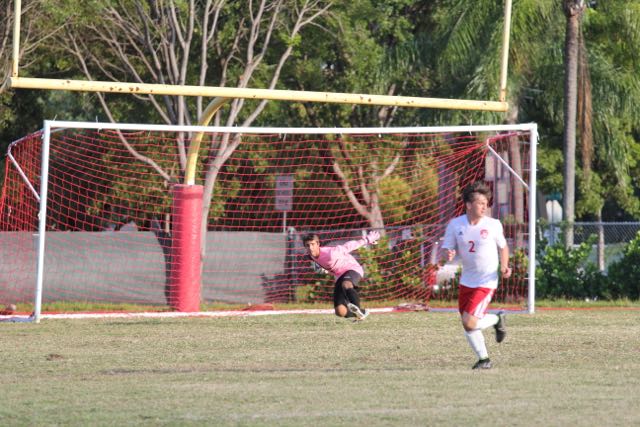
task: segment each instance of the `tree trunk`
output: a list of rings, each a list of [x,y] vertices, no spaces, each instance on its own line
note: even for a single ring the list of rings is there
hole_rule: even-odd
[[[565,0],[564,9],[567,20],[566,25],[564,66],[565,70],[564,93],[564,134],[563,141],[564,169],[563,173],[564,179],[563,206],[564,221],[567,223],[564,232],[564,241],[566,249],[572,247],[574,242],[573,223],[575,219],[575,172],[576,164],[575,160],[576,138],[577,94],[577,81],[579,46],[578,45],[580,20],[585,7],[583,0]]]

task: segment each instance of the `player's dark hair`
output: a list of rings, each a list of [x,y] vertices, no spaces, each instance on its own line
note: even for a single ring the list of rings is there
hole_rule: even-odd
[[[473,202],[475,198],[474,194],[477,193],[485,196],[488,201],[491,199],[492,193],[490,188],[485,182],[481,181],[477,181],[464,188],[462,195],[464,203],[469,203]]]
[[[302,240],[304,245],[306,245],[307,242],[315,240],[319,242],[320,242],[319,234],[311,233],[306,235],[304,235]]]

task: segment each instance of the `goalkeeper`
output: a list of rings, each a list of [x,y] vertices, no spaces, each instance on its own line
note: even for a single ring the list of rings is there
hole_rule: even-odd
[[[340,317],[354,317],[358,320],[364,320],[369,314],[368,310],[362,309],[358,291],[358,283],[364,276],[363,268],[351,254],[351,252],[365,245],[375,243],[380,237],[380,233],[376,231],[371,231],[362,239],[349,241],[341,245],[321,247],[319,236],[315,234],[304,235],[303,242],[309,256],[317,265],[333,274],[336,280],[333,295],[335,314]]]

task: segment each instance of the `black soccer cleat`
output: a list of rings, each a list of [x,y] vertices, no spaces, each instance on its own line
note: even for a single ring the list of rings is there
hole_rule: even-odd
[[[492,368],[492,364],[489,358],[484,358],[486,359],[481,359],[476,362],[473,366],[472,368],[473,370],[478,369],[490,369]]]
[[[498,314],[498,321],[494,326],[496,334],[496,340],[499,344],[500,343],[505,339],[507,333],[506,331],[506,327],[505,314],[502,310]]]

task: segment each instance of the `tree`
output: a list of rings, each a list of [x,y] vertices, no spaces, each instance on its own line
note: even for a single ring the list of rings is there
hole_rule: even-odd
[[[4,155],[10,142],[33,130],[34,121],[41,126],[41,121],[38,114],[34,114],[38,108],[36,104],[37,95],[24,93],[18,94],[14,91],[10,91],[8,87],[9,78],[12,74],[13,48],[13,34],[15,18],[14,13],[14,1],[0,0],[0,154],[0,166],[4,166]],[[22,0],[22,6],[20,40],[18,59],[21,72],[40,67],[49,59],[36,53],[49,43],[53,36],[62,30],[63,25],[56,25],[49,17],[48,13],[43,8],[44,1],[40,0]]]
[[[600,218],[600,209],[604,220],[639,218],[635,165],[638,160],[636,147],[639,106],[631,101],[638,96],[638,30],[640,18],[640,2],[636,1],[598,2],[597,8],[586,8],[580,26],[577,76],[576,147],[580,147],[580,155],[576,164],[576,184],[575,211],[577,217],[591,220]],[[564,105],[557,102],[564,94],[564,87],[557,83],[564,70],[564,57],[560,49],[552,49],[535,64],[539,71],[531,84],[537,92],[526,112],[546,130],[541,139],[540,188],[548,192],[561,192],[564,185],[563,154]],[[549,33],[558,36],[556,26],[561,24],[555,22],[547,26]],[[563,27],[567,29],[565,14],[561,13]],[[547,43],[553,44],[553,37]]]
[[[50,41],[55,34],[61,31],[64,25],[53,25],[46,11],[43,7],[45,2],[41,0],[26,0],[21,2],[20,48],[18,54],[20,68],[27,69],[34,64],[39,61],[39,57],[31,55],[37,50]],[[8,80],[12,72],[13,48],[13,34],[15,19],[14,10],[14,1],[0,0],[0,8],[1,12],[0,19],[0,95],[7,90]],[[27,62],[22,62],[25,58],[29,58]]]
[[[73,23],[59,39],[59,45],[74,57],[78,69],[90,80],[106,80],[181,85],[185,84],[264,88],[273,89],[279,84],[282,71],[302,38],[305,27],[316,24],[328,12],[330,3],[323,0],[263,0],[243,2],[179,0],[163,2],[135,0],[97,0],[87,3],[74,1],[64,2],[65,9],[86,8],[73,16]],[[198,97],[194,100],[181,96],[166,96],[144,95],[135,98],[153,109],[154,116],[169,124],[194,124],[199,122],[204,110],[204,99]],[[212,138],[204,160],[203,235],[207,228],[207,218],[218,172],[240,143],[240,136],[225,135],[222,139]],[[250,126],[266,107],[267,101],[249,101],[234,98],[225,110],[216,113],[214,124]],[[123,138],[122,142],[140,161],[153,168],[167,183],[177,181],[184,173],[187,161],[187,137],[179,136],[176,147],[180,155],[180,167],[177,176],[159,166],[157,162],[140,154]],[[112,121],[127,120],[111,107],[118,97],[97,94],[107,118]]]
[[[634,193],[633,180],[630,175],[632,165],[638,161],[633,155],[636,142],[633,135],[640,117],[640,110],[635,103],[626,101],[640,95],[637,80],[640,64],[635,47],[639,43],[638,28],[640,21],[640,1],[628,2],[605,2],[587,11],[584,15],[579,35],[578,88],[578,133],[580,137],[582,173],[578,181],[579,198],[576,202],[576,213],[581,216],[595,217],[596,221],[602,222],[604,205],[613,201],[625,212],[636,217],[640,216],[640,204]],[[598,267],[604,271],[604,231],[601,225],[598,231]],[[609,30],[616,27],[615,33]]]
[[[497,99],[499,95],[502,40],[504,29],[504,3],[483,1],[473,3],[450,0],[440,2],[435,12],[434,42],[430,52],[436,59],[434,67],[440,97],[454,98]],[[512,27],[510,35],[508,93],[509,110],[507,114],[478,112],[434,112],[429,115],[437,121],[449,123],[453,122],[494,123],[498,122],[517,123],[523,114],[523,103],[528,95],[528,82],[535,69],[531,67],[543,54],[545,49],[541,42],[554,6],[552,2],[524,0],[514,5],[512,12]],[[525,216],[524,187],[516,180],[509,193],[514,207],[513,213],[516,223],[523,224]],[[519,176],[523,175],[521,154],[515,139],[509,146],[510,163]]]
[[[384,154],[371,159],[366,168],[361,165],[351,166],[358,163],[352,161],[350,157],[349,142],[343,138],[339,138],[339,146],[334,150],[327,150],[323,157],[328,161],[334,173],[340,180],[342,189],[354,207],[368,222],[372,228],[381,230],[384,235],[384,220],[381,207],[381,186],[384,180],[391,176],[400,160],[401,154],[406,145],[406,141],[390,142],[386,148],[380,143],[376,148],[376,152]]]
[[[415,35],[421,22],[415,17],[424,17],[428,8],[424,3],[405,0],[358,0],[336,4],[326,22],[327,30],[311,30],[311,36],[301,43],[304,57],[295,57],[293,69],[298,73],[286,76],[301,90],[366,93],[415,96],[423,96],[429,81],[423,59],[419,54],[420,39]],[[371,227],[383,230],[385,225],[384,208],[392,203],[393,187],[400,188],[408,184],[397,177],[391,179],[406,144],[388,144],[381,142],[371,148],[385,155],[372,160],[367,170],[353,167],[347,146],[356,142],[340,138],[335,148],[323,150],[327,172],[339,179],[339,186],[350,201],[354,209]],[[298,109],[288,106],[279,112],[281,117],[295,115],[292,119],[317,127],[328,125],[353,127],[380,126],[384,127],[399,123],[415,124],[415,111],[400,110],[396,107],[379,107],[348,105],[329,105],[302,103]]]
[[[538,176],[541,188],[550,192],[561,192],[568,179],[562,178],[572,169],[573,175],[580,164],[575,162],[575,147],[569,154],[574,156],[574,167],[560,166],[564,159],[559,150],[566,149],[567,125],[563,108],[575,104],[574,141],[580,142],[582,172],[578,181],[578,213],[582,215],[588,212],[595,214],[597,205],[602,206],[605,200],[618,211],[636,212],[633,181],[628,176],[629,167],[634,164],[632,147],[639,109],[632,101],[638,94],[638,70],[637,49],[640,14],[640,2],[604,2],[595,9],[588,10],[584,37],[580,26],[575,30],[576,44],[575,60],[578,68],[573,79],[576,86],[576,101],[559,103],[565,97],[565,57],[561,39],[567,40],[567,20],[562,3],[554,1],[532,1],[522,0],[514,3],[509,58],[508,99],[511,110],[506,121],[537,121],[541,130],[539,157],[545,162]],[[435,14],[435,37],[433,55],[438,55],[437,74],[440,96],[482,98],[495,98],[497,94],[497,55],[486,53],[499,51],[498,24],[501,19],[502,7],[496,3],[486,1],[470,3],[443,0]],[[479,123],[500,120],[501,116],[491,113],[451,112],[432,112],[436,120]],[[591,159],[595,160],[596,173],[589,173]],[[599,175],[606,171],[606,181]],[[564,202],[573,196],[565,194]]]
[[[578,89],[578,70],[582,39],[580,35],[580,24],[586,5],[584,0],[563,0],[563,9],[566,16],[565,54],[564,93],[564,135],[563,139],[564,171],[563,212],[564,219],[567,224],[564,233],[565,248],[573,247],[573,223],[575,219],[575,179],[576,163],[575,159]]]

